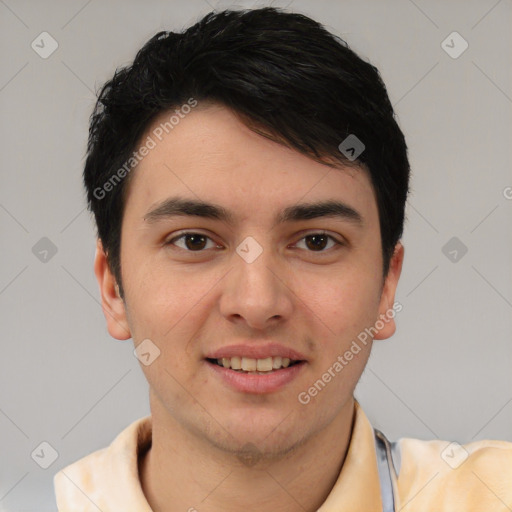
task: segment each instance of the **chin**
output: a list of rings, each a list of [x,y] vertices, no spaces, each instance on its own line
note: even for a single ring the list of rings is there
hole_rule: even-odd
[[[212,436],[213,431],[205,432],[210,441],[219,448],[229,452],[238,453],[249,452],[250,457],[253,452],[261,455],[284,454],[292,450],[295,446],[300,445],[305,436],[303,423],[294,420],[293,415],[281,408],[281,410],[262,412],[251,411],[244,414],[238,414],[229,421],[222,421],[216,436]]]
[[[240,437],[225,439],[209,439],[214,446],[227,454],[235,455],[241,464],[250,467],[257,465],[263,466],[267,463],[275,462],[277,460],[282,460],[286,455],[291,453],[302,444],[300,439],[295,440],[289,435],[284,438],[275,439],[272,435],[265,439],[264,436],[259,441],[245,433],[245,435]]]

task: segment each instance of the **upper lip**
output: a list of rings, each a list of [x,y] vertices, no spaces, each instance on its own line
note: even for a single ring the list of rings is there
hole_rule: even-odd
[[[245,357],[257,359],[264,359],[270,357],[286,357],[294,361],[299,361],[306,360],[305,356],[299,352],[291,348],[275,343],[257,345],[256,342],[251,342],[251,344],[237,344],[220,348],[215,351],[208,354],[205,358],[214,359],[237,357]]]

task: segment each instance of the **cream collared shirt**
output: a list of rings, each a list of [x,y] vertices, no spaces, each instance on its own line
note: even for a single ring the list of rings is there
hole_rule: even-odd
[[[391,478],[395,496],[395,510],[403,512],[512,512],[512,443],[503,441],[478,441],[463,446],[445,441],[426,441],[404,438],[393,444],[392,459],[397,478]],[[135,421],[119,434],[109,447],[97,451],[62,469],[54,477],[55,492],[59,512],[152,512],[142,490],[138,472],[138,458],[151,444],[151,416]],[[347,456],[339,476],[332,490],[318,512],[382,512],[382,502],[374,430],[359,404],[355,401],[355,421]]]

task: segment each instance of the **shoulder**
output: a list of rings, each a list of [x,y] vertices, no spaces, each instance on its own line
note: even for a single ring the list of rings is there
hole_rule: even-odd
[[[111,503],[125,503],[121,499],[143,500],[143,496],[138,475],[138,453],[151,442],[151,417],[149,416],[135,421],[120,433],[109,446],[96,451],[61,469],[54,477],[54,488],[59,512],[97,510],[98,508],[108,510]]]
[[[429,441],[407,438],[402,438],[395,443],[394,459],[397,466],[399,495],[405,512],[409,510],[428,510],[428,506],[436,505],[439,510],[449,510],[454,507],[460,510],[471,510],[475,507],[484,510],[509,510],[512,505],[512,443],[504,441],[484,440],[461,445],[455,442],[437,440]]]

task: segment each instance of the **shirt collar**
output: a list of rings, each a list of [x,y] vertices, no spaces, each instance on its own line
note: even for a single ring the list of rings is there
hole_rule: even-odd
[[[58,507],[61,512],[75,510],[78,505],[91,507],[80,510],[114,510],[123,505],[125,511],[152,512],[143,493],[139,476],[139,456],[150,447],[152,430],[151,415],[134,422],[118,435],[110,446],[89,455],[65,468],[55,475],[54,481]],[[355,400],[354,422],[348,451],[340,474],[333,488],[325,501],[317,512],[352,512],[357,509],[366,512],[382,511],[382,506],[373,428],[358,402]]]
[[[356,400],[353,429],[347,454],[339,476],[329,495],[317,512],[352,512],[356,510],[363,510],[367,512],[382,512],[382,504],[375,446],[375,441],[373,428],[360,405]]]

